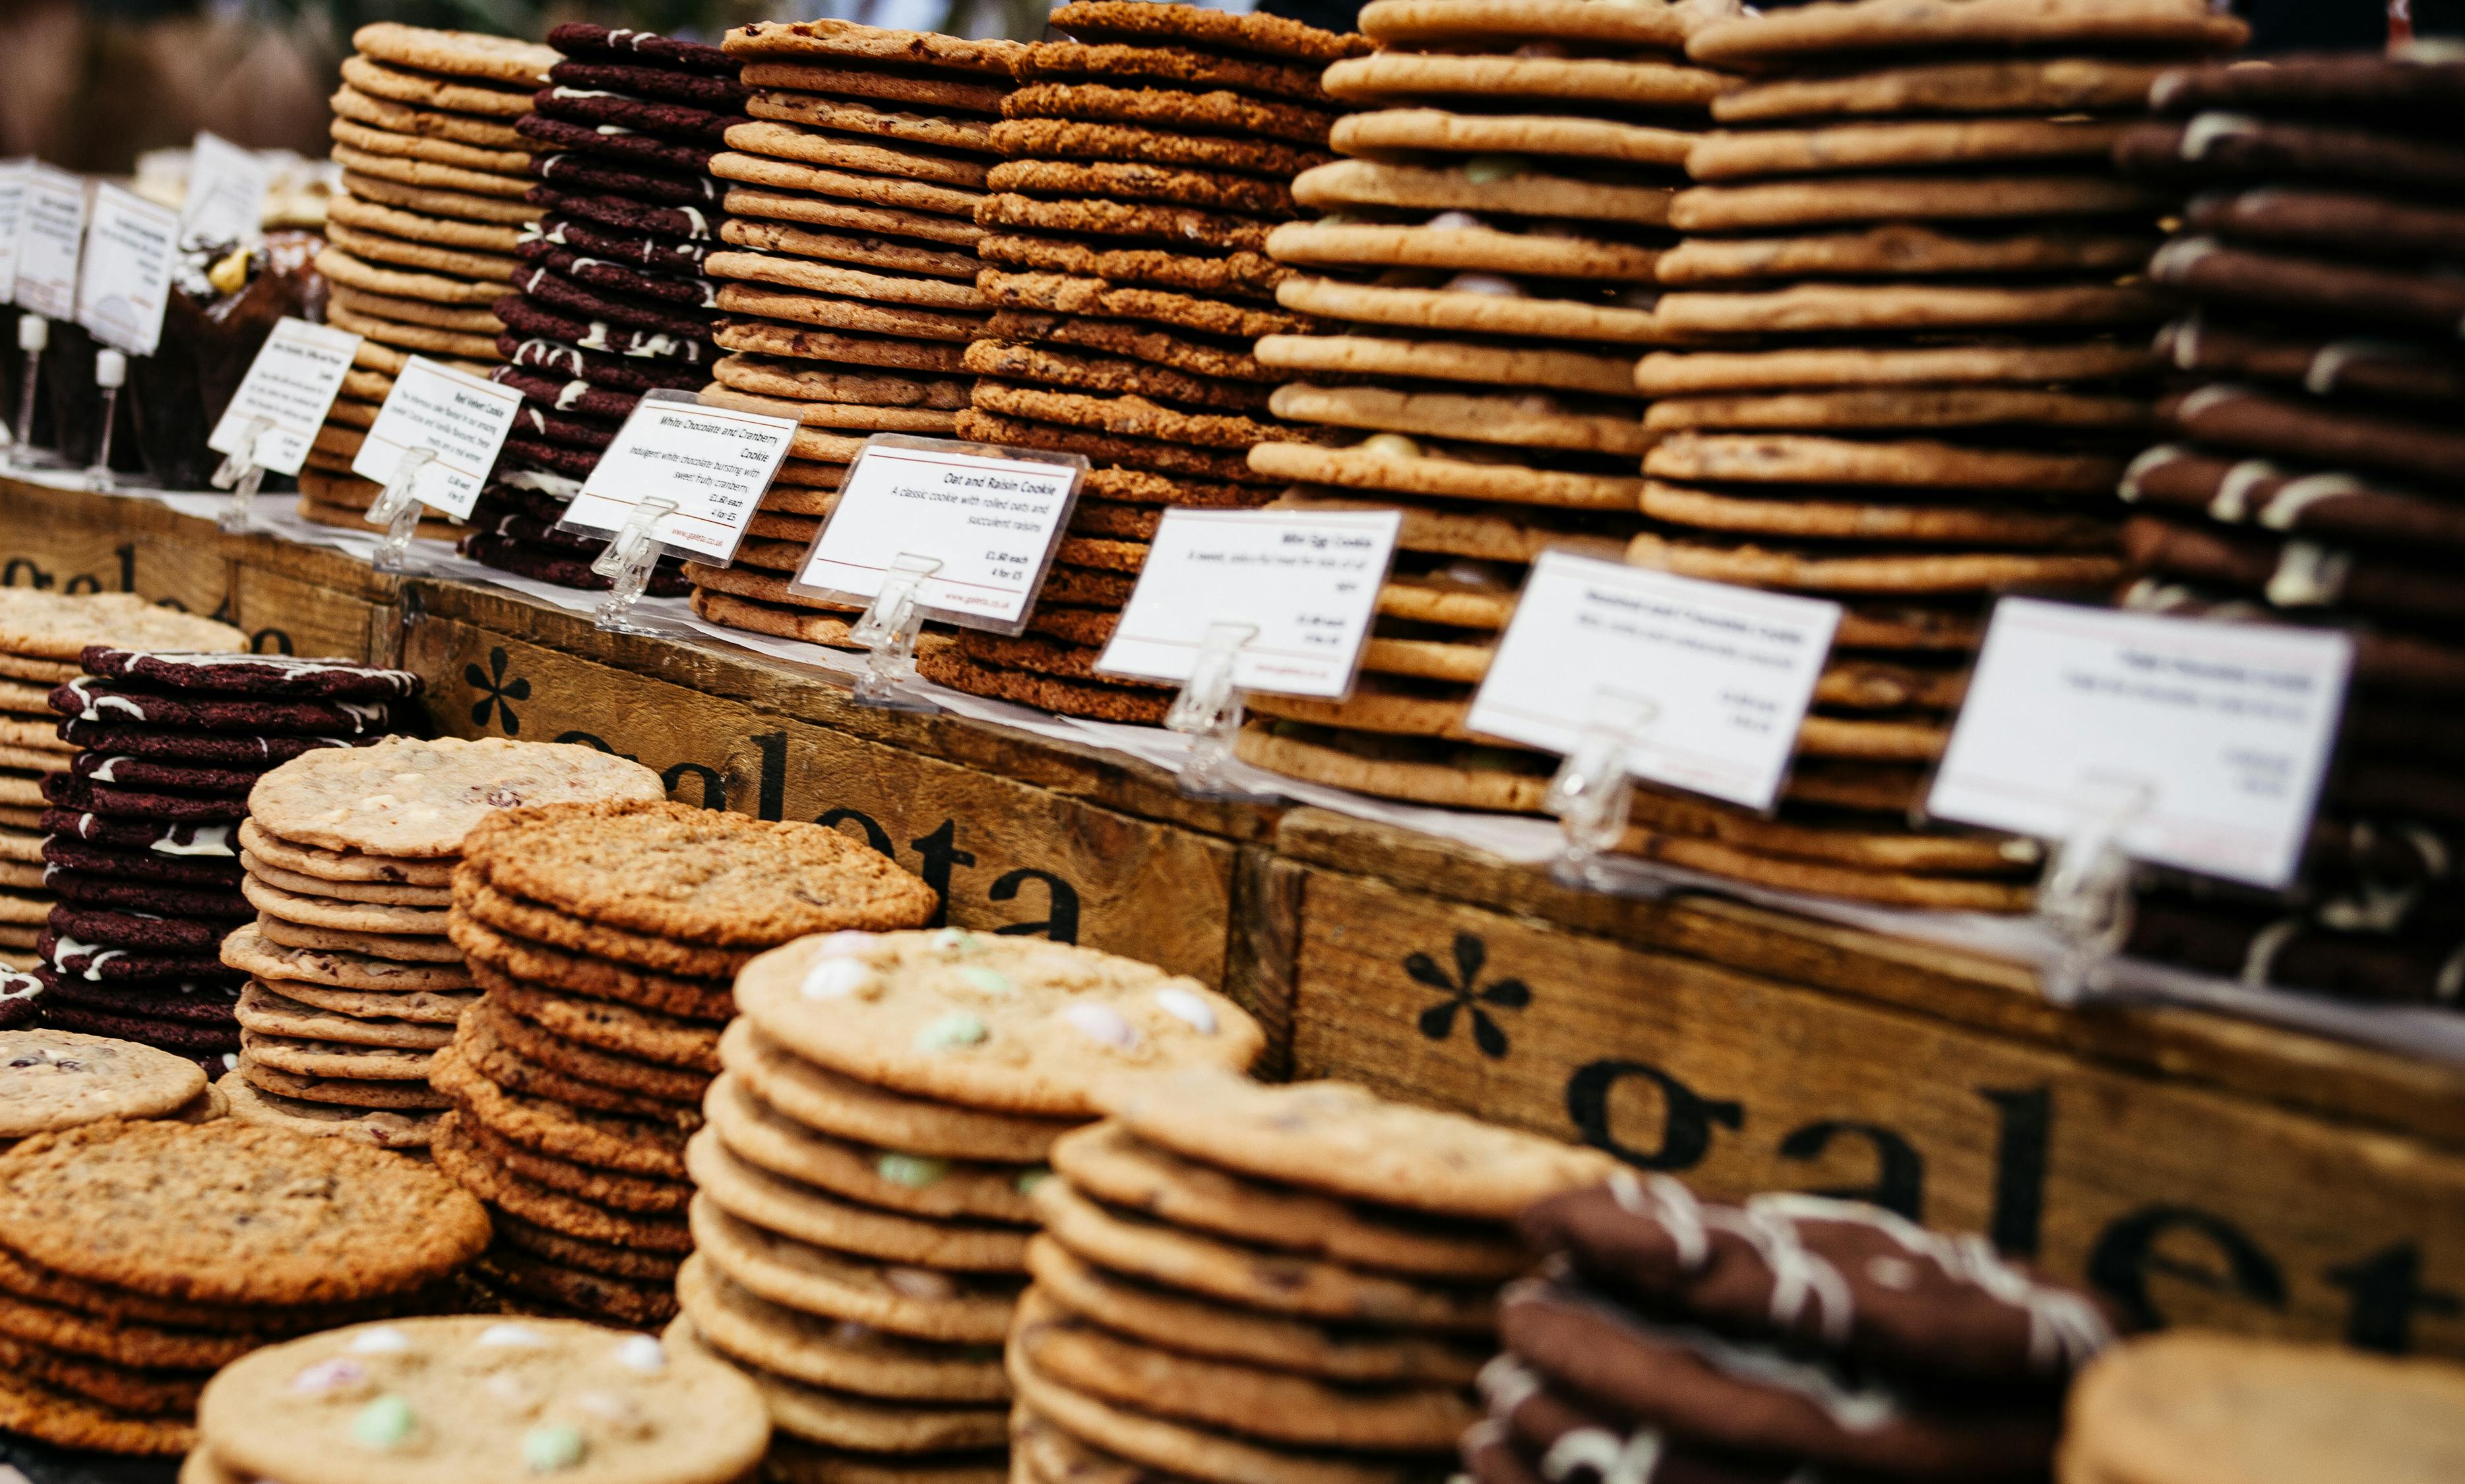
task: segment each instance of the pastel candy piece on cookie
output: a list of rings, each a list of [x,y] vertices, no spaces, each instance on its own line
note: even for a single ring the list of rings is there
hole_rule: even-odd
[[[763,957],[739,979],[739,1002],[766,1035],[801,1055],[851,1075],[978,1107],[1061,1116],[1092,1112],[1092,1083],[1121,1071],[1196,1065],[1244,1070],[1263,1043],[1254,1020],[1220,995],[1149,966],[1079,947],[955,932],[879,934],[868,940],[807,940]]]

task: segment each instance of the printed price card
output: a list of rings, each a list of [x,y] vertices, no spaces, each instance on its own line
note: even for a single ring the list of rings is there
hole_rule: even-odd
[[[652,539],[714,564],[728,563],[763,496],[788,453],[797,425],[794,419],[724,408],[700,406],[691,392],[652,391],[639,402],[564,515],[561,524],[595,533],[619,532],[639,504],[655,497],[672,500],[677,508],[651,526]]]
[[[1242,690],[1334,698],[1348,695],[1400,528],[1400,511],[1342,512],[1223,511],[1176,508],[1165,511],[1139,581],[1096,670],[1170,682],[1189,680],[1210,624],[1238,622],[1257,628],[1234,656],[1232,683]]]
[[[181,239],[211,244],[253,244],[261,238],[264,203],[272,183],[272,167],[261,156],[203,130],[194,137],[185,195],[179,217]]]
[[[208,440],[208,448],[226,454],[244,454],[248,462],[285,475],[297,475],[352,364],[361,336],[285,316],[278,321]],[[249,424],[259,417],[273,424],[258,434],[252,450],[240,448]]]
[[[1933,816],[2056,840],[2074,831],[2086,800],[2135,796],[2139,808],[2122,825],[2121,848],[2135,858],[2269,888],[2290,883],[2299,860],[2340,720],[2352,653],[2351,639],[2338,631],[2108,610],[2032,599],[2006,598],[1998,603],[1926,808]]]
[[[31,159],[19,158],[0,163],[0,305],[12,301],[19,251],[19,242],[32,166]]]
[[[76,175],[37,162],[26,170],[15,266],[14,297],[17,305],[48,319],[67,321],[76,316],[80,260],[86,223],[85,183]]]
[[[790,590],[809,596],[867,604],[880,593],[888,567],[903,554],[942,564],[919,585],[918,607],[926,616],[996,632],[1020,633],[1067,521],[1087,464],[1084,456],[1022,450],[987,451],[991,446],[897,434],[869,436],[843,481],[837,503],[804,558]]]
[[[1627,767],[1636,778],[1761,809],[1772,807],[1842,611],[1837,604],[1694,579],[1554,550],[1536,561],[1464,724],[1474,732],[1564,754],[1574,750],[1586,727],[1611,716],[1631,732]]]
[[[414,355],[400,372],[351,466],[354,474],[383,485],[390,481],[404,454],[413,448],[427,448],[436,455],[419,470],[412,489],[420,502],[457,519],[469,516],[522,400],[514,389]]]
[[[104,183],[97,188],[78,281],[77,321],[101,343],[134,356],[151,355],[159,343],[179,236],[177,214],[118,187]]]

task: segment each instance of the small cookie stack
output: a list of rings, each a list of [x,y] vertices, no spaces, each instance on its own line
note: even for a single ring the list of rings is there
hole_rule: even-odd
[[[2266,68],[2207,66],[2165,75],[2151,95],[2160,117],[2132,128],[2117,150],[2125,170],[2201,190],[2149,272],[2194,306],[2161,334],[2158,350],[2176,379],[2158,414],[2169,439],[2132,463],[2121,491],[2137,511],[2124,529],[2136,605],[2348,625],[2357,655],[2335,768],[2295,898],[2157,874],[2139,906],[2130,951],[2242,978],[2376,1001],[2454,1004],[2465,978],[2465,913],[2454,863],[2465,828],[2465,730],[2454,719],[2465,686],[2464,601],[2454,575],[2465,551],[2465,361],[2454,345],[2465,299],[2451,266],[2465,250],[2465,213],[2454,205],[2465,177],[2465,63],[2356,55],[2292,58]]]
[[[443,1302],[442,1287],[484,1248],[489,1225],[479,1204],[417,1163],[343,1141],[307,1140],[233,1121],[105,1120],[30,1138],[0,1157],[0,1428],[64,1448],[141,1454],[180,1454],[195,1442],[190,1418],[211,1370],[278,1338]]]
[[[1801,1194],[1759,1195],[1741,1207],[1703,1204],[1675,1179],[1619,1171],[1606,1185],[1543,1200],[1521,1218],[1525,1240],[1547,1258],[1549,1277],[1512,1284],[1499,1298],[1499,1328],[1506,1349],[1480,1376],[1490,1416],[1462,1439],[1463,1462],[1477,1484],[1526,1484],[1558,1473],[1557,1459],[1651,1459],[1664,1478],[1730,1479],[1837,1476],[1880,1480],[2029,1480],[2048,1477],[2069,1379],[2115,1338],[2108,1317],[2087,1294],[2041,1281],[1997,1255],[1984,1237],[1941,1235],[1879,1207]]]
[[[506,327],[491,309],[521,265],[514,249],[540,210],[523,199],[530,186],[528,142],[517,129],[557,55],[537,45],[496,36],[380,22],[358,29],[332,106],[333,159],[342,169],[342,188],[328,202],[327,245],[314,264],[332,287],[328,321],[365,339],[300,476],[300,516],[318,523],[362,529],[383,484],[356,476],[349,468],[397,373],[414,353],[482,375],[500,359],[496,339]],[[424,516],[420,535],[451,539],[453,523]]]
[[[0,587],[0,968],[33,969],[42,963],[36,950],[56,897],[46,885],[47,779],[69,768],[82,729],[61,725],[50,700],[55,687],[84,675],[79,656],[91,644],[138,642],[168,649],[220,649],[245,643],[245,636],[226,624],[148,604],[131,593],[69,595],[25,587]]]
[[[1009,1369],[1020,1399],[1012,1421],[1023,1478],[1056,1484],[1090,1473],[1163,1470],[1194,1477],[1376,1481],[1433,1477],[1477,1412],[1468,1387],[1493,1343],[1497,1285],[1529,1267],[1506,1222],[1531,1201],[1599,1181],[1615,1166],[1605,1155],[1455,1116],[1407,1107],[1336,1081],[1272,1088],[1221,1073],[1118,1081],[1099,1095],[1112,1118],[1058,1141],[1052,1154],[1057,1178],[1036,1187],[1033,1205],[1046,1229],[1030,1247],[1031,1287],[1010,1341]]]
[[[1420,801],[1487,808],[1535,809],[1553,766],[1541,753],[1473,742],[1461,722],[1530,558],[1552,546],[1615,557],[1641,525],[1635,461],[1647,446],[1632,378],[1640,348],[1665,340],[1650,308],[1672,197],[1726,77],[1683,62],[1688,12],[1659,0],[1607,6],[1588,0],[1376,0],[1360,20],[1381,50],[1327,68],[1324,87],[1344,101],[1375,107],[1336,122],[1331,143],[1349,158],[1310,170],[1293,184],[1298,198],[1330,215],[1276,229],[1267,250],[1295,272],[1278,296],[1285,306],[1349,324],[1344,334],[1262,338],[1256,358],[1283,378],[1273,406],[1283,416],[1344,431],[1340,446],[1259,443],[1248,454],[1253,470],[1296,482],[1278,505],[1303,509],[1404,508],[1397,558],[1353,697],[1343,704],[1260,696],[1239,755],[1279,772]]]
[[[785,1477],[923,1476],[984,1484],[1000,1480],[1010,1394],[997,1348],[1011,1327],[1027,1265],[1035,1189],[1055,1139],[1095,1113],[1093,1088],[1122,1073],[1211,1067],[1232,1075],[1264,1045],[1257,1024],[1221,996],[1145,964],[1069,945],[944,928],[934,932],[840,933],[803,941],[756,960],[736,983],[743,1013],[720,1045],[726,1073],[710,1091],[707,1125],[690,1146],[695,1249],[677,1278],[683,1316],[670,1338],[706,1346],[744,1368],[765,1391],[783,1437],[772,1465]]]
[[[548,213],[520,237],[513,292],[492,306],[506,327],[498,343],[508,363],[491,377],[521,391],[525,401],[462,545],[463,553],[492,566],[564,587],[604,589],[610,581],[588,569],[607,543],[555,530],[565,509],[645,391],[697,388],[706,378],[716,289],[700,276],[718,190],[702,167],[730,124],[744,122],[735,63],[717,48],[639,32],[569,22],[549,32],[548,44],[562,55],[519,127],[540,182],[528,198]],[[652,575],[651,592],[674,596],[686,590],[674,562],[663,562]]]
[[[994,313],[966,361],[978,377],[958,432],[985,442],[1082,454],[1094,463],[1024,636],[962,631],[955,646],[922,657],[919,671],[944,685],[1070,714],[1124,721],[1161,720],[1170,689],[1098,677],[1091,668],[1134,584],[1163,509],[1170,506],[1248,507],[1265,503],[1279,481],[1252,472],[1242,454],[1253,443],[1311,435],[1268,415],[1273,376],[1251,354],[1255,337],[1323,327],[1274,302],[1284,273],[1262,253],[1268,233],[1301,214],[1291,186],[1297,173],[1322,162],[1334,110],[1317,83],[1321,67],[1367,44],[1275,15],[1235,15],[1193,5],[1096,0],[1060,6],[1051,23],[1065,37],[1026,48],[992,142],[1006,158],[988,173],[976,285]]]
[[[362,1484],[375,1476],[401,1484],[458,1484],[567,1473],[610,1484],[722,1484],[754,1477],[769,1433],[768,1420],[754,1389],[724,1367],[637,1336],[567,1320],[504,1321],[456,1316],[356,1326],[273,1346],[224,1368],[209,1384],[198,1409],[199,1445],[181,1476],[194,1484],[274,1478],[303,1484]]]
[[[0,1067],[9,1074],[0,1079],[0,1152],[27,1137],[112,1119],[136,1119],[169,1118],[196,1123],[220,1115],[226,1109],[200,1069],[191,1059],[122,1040],[47,1028],[13,1029],[38,1002],[39,985],[29,976],[0,973]]]
[[[241,895],[242,872],[233,829],[246,814],[248,790],[266,773],[303,752],[353,748],[389,728],[392,701],[415,694],[420,682],[410,673],[254,653],[162,653],[97,646],[84,652],[86,675],[55,690],[52,705],[70,719],[61,733],[84,742],[68,772],[47,781],[46,880],[58,896],[42,947],[49,1024],[134,1040],[198,1057],[215,1074],[227,1070],[241,1034],[233,1013],[239,983],[217,959],[216,944],[253,910]]]
[[[2446,1360],[2387,1358],[2355,1350],[2176,1330],[2116,1345],[2086,1370],[2069,1395],[2056,1473],[2062,1484],[2288,1484],[2341,1473],[2380,1484],[2441,1484],[2455,1476],[2465,1453],[2465,1370]]]
[[[674,1316],[677,1258],[692,1247],[683,1212],[704,1167],[682,1143],[720,1068],[720,1026],[734,1009],[728,980],[758,953],[806,934],[927,922],[939,905],[933,890],[879,854],[819,824],[772,822],[665,801],[561,806],[498,816],[472,833],[455,877],[452,931],[483,992],[433,1077],[454,1105],[435,1133],[439,1165],[507,1218],[480,1274],[520,1300],[639,1324]]]
[[[428,1083],[432,1067],[470,998],[471,980],[447,931],[451,875],[469,831],[494,812],[528,804],[664,797],[657,775],[638,764],[581,745],[387,737],[355,751],[311,753],[271,770],[249,791],[239,841],[246,873],[239,888],[256,919],[221,940],[220,964],[251,976],[237,1008],[239,1056],[222,1085],[239,1119],[308,1134],[338,1136],[390,1148],[422,1148],[435,1137],[445,1098]]]
[[[848,610],[788,594],[787,587],[862,440],[875,431],[947,437],[967,399],[961,356],[984,325],[973,248],[988,162],[990,119],[1008,89],[1017,45],[825,21],[758,24],[729,33],[724,49],[741,64],[751,121],[731,129],[711,168],[725,186],[723,243],[705,269],[721,285],[719,343],[730,353],[714,366],[707,401],[797,419],[803,427],[729,567],[690,565],[696,612],[729,627],[830,644],[845,644]]]

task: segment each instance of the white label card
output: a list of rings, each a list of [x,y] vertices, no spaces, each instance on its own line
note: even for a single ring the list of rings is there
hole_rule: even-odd
[[[286,317],[278,320],[208,439],[208,448],[226,454],[245,453],[250,463],[286,475],[298,475],[351,365],[362,337],[346,331]],[[269,419],[273,426],[261,432],[249,451],[240,447],[247,426],[255,418]]]
[[[265,200],[272,182],[272,167],[261,156],[203,130],[193,138],[186,192],[180,213],[180,236],[185,240],[214,244],[251,245],[260,239]]]
[[[653,523],[651,536],[670,548],[722,565],[730,560],[754,511],[789,450],[797,424],[793,419],[730,409],[700,406],[692,394],[654,391],[639,401],[563,517],[562,524],[598,532],[619,532],[641,502],[658,497],[674,501],[677,510]]]
[[[29,168],[25,181],[25,199],[17,235],[15,301],[25,309],[56,321],[72,321],[76,313],[79,265],[86,221],[85,183],[78,176],[38,162]]]
[[[1688,578],[1561,551],[1548,551],[1536,562],[1465,721],[1468,730],[1565,755],[1597,720],[1611,719],[1631,730],[1627,767],[1638,779],[1761,809],[1770,808],[1785,779],[1798,734],[1842,612],[1838,604]]]
[[[403,455],[412,448],[428,448],[436,455],[418,471],[413,488],[420,502],[458,519],[469,515],[522,401],[515,389],[413,355],[399,373],[351,466],[354,474],[383,485],[390,482]]]
[[[1242,690],[1332,698],[1348,695],[1400,528],[1400,511],[1322,512],[1173,510],[1165,512],[1136,587],[1096,668],[1100,672],[1171,681],[1189,680],[1211,623],[1253,624],[1257,630],[1236,653],[1232,682]]]
[[[937,561],[941,565],[919,585],[919,607],[928,615],[970,628],[1020,632],[1074,502],[1087,461],[1076,455],[1003,456],[984,453],[984,445],[893,434],[869,436],[843,480],[837,502],[802,562],[791,590],[814,596],[869,602],[880,594],[889,565],[903,554]]]
[[[2122,824],[2121,849],[2140,859],[2272,889],[2289,883],[2299,861],[2339,722],[2352,654],[2351,639],[2334,631],[2092,609],[2033,599],[2007,598],[1998,603],[1926,808],[1940,818],[2057,840],[2073,831],[2082,807],[2111,808],[2115,797],[2136,798],[2139,810]]]
[[[31,159],[19,158],[0,163],[0,305],[12,299],[19,252],[19,243],[32,163]]]
[[[76,320],[99,341],[133,356],[151,355],[159,343],[178,242],[179,221],[175,213],[117,186],[102,184],[97,188],[78,282]]]

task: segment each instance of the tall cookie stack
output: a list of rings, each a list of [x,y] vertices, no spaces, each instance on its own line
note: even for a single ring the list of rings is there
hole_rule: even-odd
[[[721,1042],[726,1073],[710,1090],[707,1125],[687,1151],[697,1191],[690,1215],[696,1251],[677,1278],[683,1312],[670,1340],[708,1347],[740,1366],[764,1389],[782,1435],[772,1469],[786,1478],[922,1474],[980,1484],[1000,1480],[1010,1388],[997,1352],[1017,1310],[1033,1216],[1030,1197],[1057,1137],[1094,1114],[1093,1089],[1127,1072],[1246,1068],[1264,1042],[1256,1024],[1223,997],[1148,965],[1065,944],[944,930],[811,938],[756,960],[736,983],[743,1014]]]
[[[2161,117],[2133,128],[2117,150],[2126,170],[2201,191],[2149,272],[2194,306],[2159,338],[2176,386],[2158,410],[2168,439],[2133,462],[2121,491],[2137,511],[2124,529],[2138,605],[2350,626],[2357,658],[2337,760],[2300,886],[2292,900],[2192,880],[2158,878],[2141,902],[2130,951],[2248,979],[2381,1001],[2454,1004],[2465,981],[2465,912],[2454,863],[2465,831],[2465,730],[2454,719],[2465,685],[2464,602],[2454,576],[2465,548],[2465,362],[2454,343],[2465,299],[2449,266],[2465,249],[2465,213],[2454,206],[2465,178],[2465,66],[2454,61],[2340,56],[2287,59],[2263,70],[2209,66],[2166,74],[2152,95]]]
[[[46,885],[45,837],[55,827],[47,818],[46,780],[68,769],[85,728],[63,727],[50,701],[55,687],[85,675],[79,657],[89,644],[139,642],[169,649],[221,649],[244,643],[244,636],[227,624],[147,604],[131,593],[70,595],[26,587],[0,587],[0,968],[34,969],[41,962],[36,950],[56,897]]]
[[[1512,1284],[1500,1297],[1499,1328],[1507,1349],[1481,1375],[1491,1416],[1463,1439],[1464,1463],[1478,1484],[1524,1484],[1562,1472],[1556,1461],[1584,1457],[1607,1474],[1621,1460],[1643,1460],[1664,1477],[1742,1480],[1840,1475],[1877,1480],[2016,1481],[2047,1478],[2069,1379],[2114,1338],[2109,1319],[2088,1295],[2041,1281],[2001,1259],[1982,1236],[1943,1236],[1880,1208],[1801,1194],[1754,1197],[1741,1208],[1701,1203],[1676,1180],[1619,1172],[1607,1185],[1543,1200],[1521,1217],[1526,1241],[1548,1258],[1548,1277]]]
[[[689,565],[697,613],[732,628],[843,645],[849,612],[789,594],[786,587],[864,437],[877,431],[947,437],[966,398],[961,357],[985,318],[974,284],[975,209],[984,196],[991,118],[1008,87],[1015,44],[818,21],[755,24],[728,33],[724,49],[741,65],[751,121],[732,128],[711,168],[725,188],[722,241],[705,270],[721,283],[719,344],[729,353],[713,367],[707,401],[798,419],[801,428],[731,566]]]
[[[221,941],[220,963],[251,977],[236,1012],[241,1026],[236,1069],[221,1082],[237,1118],[302,1133],[336,1136],[394,1148],[422,1148],[434,1139],[445,1098],[429,1085],[430,1072],[468,1002],[471,979],[447,934],[451,874],[473,829],[496,811],[530,804],[663,798],[665,789],[648,767],[581,745],[386,737],[357,751],[311,753],[266,773],[249,792],[240,834],[246,903],[256,919]]]
[[[383,484],[354,476],[349,468],[398,371],[414,353],[482,375],[500,358],[496,339],[506,328],[492,309],[521,265],[514,249],[539,210],[523,199],[530,184],[528,142],[516,128],[557,55],[544,47],[508,38],[381,22],[358,29],[332,106],[333,161],[343,168],[342,188],[328,203],[327,242],[314,265],[331,285],[329,321],[365,339],[301,474],[300,516],[320,523],[366,529],[366,514]],[[423,517],[421,535],[451,539],[451,522]]]
[[[1120,1081],[1099,1096],[1112,1118],[1060,1140],[1052,1153],[1057,1178],[1037,1187],[1033,1205],[1046,1229],[1029,1250],[1033,1277],[1009,1345],[1020,1477],[1052,1484],[1094,1473],[1160,1470],[1198,1478],[1300,1478],[1369,1481],[1435,1476],[1477,1409],[1467,1393],[1492,1340],[1497,1285],[1529,1265],[1505,1223],[1528,1202],[1599,1180],[1613,1167],[1606,1156],[1458,1117],[1410,1108],[1335,1081],[1273,1088],[1219,1074]]]
[[[955,646],[922,658],[920,672],[946,685],[1072,714],[1136,722],[1161,720],[1169,691],[1098,677],[1091,669],[1139,572],[1162,509],[1172,506],[1248,507],[1265,503],[1279,481],[1253,473],[1242,456],[1252,443],[1310,435],[1267,415],[1271,374],[1251,354],[1254,337],[1322,327],[1274,302],[1283,272],[1262,254],[1268,233],[1302,213],[1291,190],[1295,174],[1322,161],[1333,111],[1316,78],[1323,64],[1367,44],[1276,16],[1231,14],[1191,5],[1103,2],[1062,5],[1051,21],[1068,38],[1027,48],[993,140],[1006,160],[988,173],[978,288],[994,313],[966,361],[978,379],[958,432],[985,442],[1084,454],[1093,461],[1071,532],[1062,540],[1027,634],[1013,639],[964,631]]]
[[[767,822],[665,801],[528,809],[494,819],[472,836],[455,881],[452,929],[483,993],[435,1071],[434,1085],[455,1103],[436,1134],[439,1164],[506,1218],[481,1275],[524,1301],[641,1325],[674,1316],[677,1258],[692,1246],[683,1212],[705,1169],[683,1145],[720,1066],[720,1026],[734,1010],[728,981],[758,953],[806,934],[927,922],[939,904],[931,889],[880,855],[818,824]]]
[[[514,290],[493,306],[505,327],[498,345],[508,364],[491,374],[525,397],[461,550],[483,564],[561,586],[601,589],[609,581],[588,569],[607,543],[553,529],[642,393],[655,389],[693,389],[707,380],[716,289],[699,274],[711,247],[719,188],[702,168],[729,125],[744,121],[735,64],[717,48],[642,33],[570,22],[551,30],[547,41],[561,55],[519,128],[531,152],[532,203],[546,212],[518,242]],[[651,592],[680,595],[685,587],[671,561],[654,570]]]
[[[1658,321],[1671,335],[1723,340],[1721,348],[1649,354],[1637,373],[1651,405],[1642,509],[1658,524],[1632,543],[1630,561],[1690,576],[1825,596],[1848,605],[1776,819],[1641,789],[1625,850],[1751,881],[1908,905],[2011,911],[2036,855],[2025,842],[1907,826],[1945,738],[1987,597],[2012,588],[2097,593],[2120,575],[2112,489],[2149,415],[2143,337],[2163,300],[2135,276],[2166,194],[2117,177],[2107,153],[2144,101],[2156,62],[2236,47],[2247,28],[2198,0],[2106,0],[2060,7],[1995,0],[1945,9],[1919,0],[1864,0],[1717,22],[1689,38],[1692,60],[1754,76],[1713,106],[1725,130],[1696,146],[1670,220],[1687,238],[1659,263]]]
[[[1377,0],[1360,21],[1381,51],[1326,69],[1327,91],[1368,110],[1337,121],[1331,141],[1348,159],[1313,168],[1294,183],[1297,196],[1331,215],[1277,229],[1267,249],[1294,273],[1278,293],[1285,306],[1348,324],[1344,334],[1262,338],[1255,355],[1283,380],[1273,405],[1284,416],[1342,431],[1340,444],[1259,443],[1248,455],[1253,470],[1297,483],[1278,503],[1294,508],[1403,508],[1397,561],[1352,699],[1341,704],[1259,696],[1238,747],[1243,758],[1280,772],[1425,802],[1491,808],[1537,808],[1552,762],[1523,749],[1473,743],[1461,722],[1529,560],[1550,545],[1614,557],[1642,525],[1634,463],[1647,445],[1632,378],[1642,347],[1665,341],[1650,304],[1684,157],[1708,123],[1707,104],[1731,79],[1683,61],[1687,12],[1655,0],[1609,7],[1583,0]]]
[[[442,1286],[483,1249],[489,1227],[480,1206],[432,1171],[393,1156],[334,1141],[311,1141],[226,1119],[199,1123],[108,1120],[27,1139],[0,1158],[0,1429],[64,1448],[133,1454],[179,1454],[192,1447],[197,1398],[213,1369],[278,1338],[443,1302]]]

